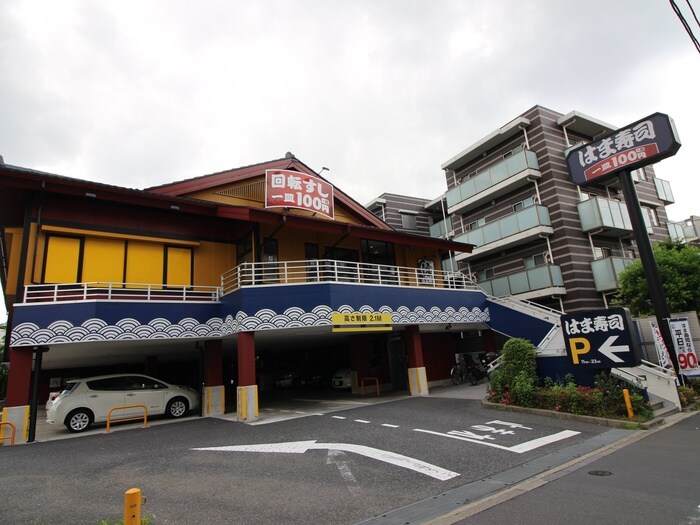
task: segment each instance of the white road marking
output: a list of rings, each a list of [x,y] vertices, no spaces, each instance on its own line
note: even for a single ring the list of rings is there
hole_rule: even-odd
[[[489,442],[481,441],[477,439],[473,439],[450,433],[443,433],[421,429],[412,429],[415,431],[440,436],[474,443],[499,449],[517,453],[523,453],[543,446],[561,440],[580,434],[580,432],[567,430],[554,434],[535,439],[515,446],[509,447]]]
[[[391,428],[401,428],[397,425],[389,424],[383,424],[380,426]]]
[[[371,422],[367,420],[355,419],[354,421],[359,423],[368,424]]]
[[[344,416],[332,416],[332,418],[344,420],[344,419],[348,419]]]
[[[354,453],[417,472],[442,481],[448,480],[458,476],[459,474],[411,457],[366,446],[344,443],[316,443],[316,439],[307,441],[231,446],[198,448],[190,449],[201,451],[248,452],[293,453],[303,453],[311,449],[330,449]]]
[[[356,495],[360,495],[361,491],[360,487],[357,484],[357,482],[349,467],[348,463],[345,459],[346,455],[344,452],[337,450],[329,449],[328,453],[327,464],[335,464],[337,467],[342,478],[351,494]]]

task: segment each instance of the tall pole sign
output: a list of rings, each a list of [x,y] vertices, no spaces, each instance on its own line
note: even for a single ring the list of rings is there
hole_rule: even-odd
[[[651,115],[608,134],[602,138],[574,149],[567,156],[567,163],[573,182],[580,186],[603,183],[617,176],[619,179],[632,224],[634,234],[647,282],[650,297],[662,336],[667,348],[673,348],[673,339],[668,323],[670,314],[659,273],[644,222],[642,211],[630,172],[635,169],[654,163],[674,155],[681,146],[673,121],[666,114],[655,113]],[[675,369],[678,374],[678,361],[672,352],[671,357]]]

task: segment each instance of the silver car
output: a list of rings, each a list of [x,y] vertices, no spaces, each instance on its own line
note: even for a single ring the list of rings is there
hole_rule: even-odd
[[[190,411],[199,407],[199,392],[189,387],[172,385],[148,376],[135,374],[118,374],[92,377],[67,381],[66,387],[47,409],[47,424],[63,424],[72,432],[81,432],[89,428],[94,422],[106,422],[109,411],[111,420],[143,416],[143,407],[117,408],[133,405],[144,405],[148,416],[164,414],[172,418],[182,417]]]

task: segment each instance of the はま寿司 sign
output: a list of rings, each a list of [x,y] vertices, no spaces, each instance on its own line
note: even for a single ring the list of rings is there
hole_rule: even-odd
[[[681,145],[672,120],[666,114],[656,113],[613,132],[600,139],[571,150],[567,156],[567,163],[573,182],[579,185],[598,183],[623,170],[633,170],[675,155]]]
[[[561,320],[566,350],[574,366],[585,368],[612,368],[637,366],[640,362],[640,356],[637,341],[631,330],[632,321],[629,311],[623,308],[611,308],[611,309],[580,312],[561,316]]]

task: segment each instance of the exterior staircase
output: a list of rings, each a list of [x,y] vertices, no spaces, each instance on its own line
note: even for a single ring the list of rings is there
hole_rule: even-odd
[[[647,392],[649,402],[654,413],[654,418],[648,425],[653,423],[662,424],[665,416],[682,410],[676,384],[677,378],[673,372],[643,359],[641,364],[636,367],[611,369],[611,374],[616,377],[630,384]]]

